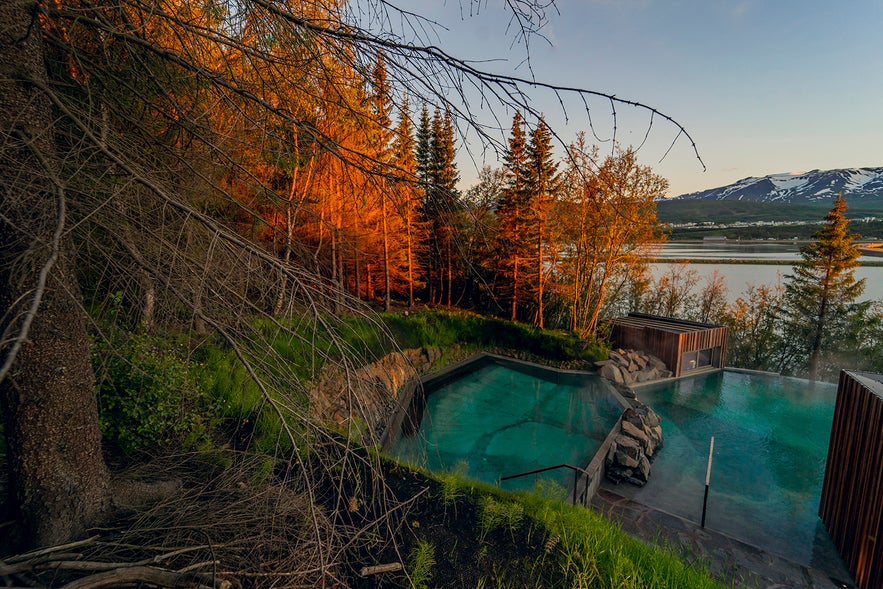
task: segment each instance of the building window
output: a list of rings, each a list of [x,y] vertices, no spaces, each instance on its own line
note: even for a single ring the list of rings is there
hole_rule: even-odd
[[[681,371],[682,373],[687,371],[697,369],[697,361],[698,359],[696,350],[691,352],[686,352],[682,355],[681,360]]]
[[[712,363],[712,349],[706,349],[698,352],[698,358],[697,367],[701,367],[710,366]]]

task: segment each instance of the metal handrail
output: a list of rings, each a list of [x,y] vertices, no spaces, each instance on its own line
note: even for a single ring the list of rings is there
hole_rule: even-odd
[[[545,467],[511,475],[500,477],[499,482],[512,479],[538,474],[545,472],[562,468],[566,468],[574,471],[574,480],[572,505],[576,505],[577,499],[577,489],[580,473],[591,479],[592,475],[588,471],[579,467],[564,463],[561,464]]]

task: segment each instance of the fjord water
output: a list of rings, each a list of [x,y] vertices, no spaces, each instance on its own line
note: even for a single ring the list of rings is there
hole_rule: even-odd
[[[664,445],[653,463],[650,480],[642,489],[621,484],[615,491],[647,505],[695,522],[700,522],[710,438],[715,437],[714,453],[706,523],[707,527],[810,566],[817,535],[825,534],[818,513],[836,394],[836,385],[763,374],[735,372],[727,370],[667,383],[642,387],[637,390],[638,397],[653,408],[662,418]]]
[[[492,363],[450,382],[429,394],[419,430],[416,435],[398,438],[392,453],[406,461],[437,471],[466,469],[467,476],[495,484],[499,477],[562,463],[583,467],[595,453],[616,421],[622,410],[596,375],[588,374],[565,374]],[[556,483],[568,491],[573,480],[573,472],[562,469],[543,474],[539,478]],[[537,477],[527,477],[503,483],[504,489],[532,489]]]
[[[742,296],[750,283],[756,286],[766,285],[771,287],[784,280],[784,276],[792,271],[790,264],[775,264],[770,262],[794,262],[799,260],[799,243],[754,241],[748,242],[668,242],[653,254],[660,261],[649,265],[656,279],[669,269],[669,260],[714,260],[714,263],[694,263],[689,267],[699,274],[699,289],[715,271],[725,277],[729,293],[728,300],[733,303],[737,297]],[[857,268],[855,274],[857,279],[865,278],[865,291],[859,300],[883,300],[883,267],[863,265]],[[880,263],[883,258],[870,256],[860,256],[860,263]]]

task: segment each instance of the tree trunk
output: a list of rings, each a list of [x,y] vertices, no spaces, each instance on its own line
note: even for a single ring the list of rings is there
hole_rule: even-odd
[[[446,244],[447,269],[446,273],[447,289],[447,296],[446,301],[449,308],[452,304],[452,254],[451,237],[448,237]]]
[[[409,211],[408,215],[407,226],[407,255],[408,277],[408,308],[414,308],[414,288],[413,265],[413,255],[412,232]]]
[[[819,311],[815,320],[814,333],[811,345],[811,350],[809,362],[809,380],[813,381],[817,380],[820,360],[820,354],[823,335],[827,312],[828,297],[827,294],[827,275],[826,282],[823,289],[823,293]]]
[[[357,213],[354,217],[355,229],[352,239],[354,252],[354,277],[356,288],[355,295],[357,299],[362,299],[361,288],[361,274],[359,250],[359,233],[360,229],[359,220],[359,216]],[[366,298],[367,296],[367,285],[366,287]]]
[[[518,286],[518,255],[513,255],[513,290],[511,304],[510,320],[515,323],[517,314]]]
[[[64,231],[65,193],[57,167],[51,106],[28,79],[46,84],[37,2],[14,0],[0,4],[0,119],[4,124],[0,141],[0,207],[7,222],[0,224],[0,308],[7,312],[0,327],[7,338],[18,337],[18,349],[7,340],[0,349],[0,392],[4,405],[11,489],[23,527],[26,546],[55,545],[82,533],[101,516],[109,504],[109,475],[103,459],[89,344],[68,234]]]
[[[537,302],[538,306],[537,315],[536,326],[542,330],[544,327],[544,315],[543,298],[544,294],[543,289],[543,276],[543,226],[540,222],[538,229],[538,289]]]
[[[381,194],[382,222],[383,260],[384,268],[384,311],[390,312],[391,302],[390,270],[389,259],[389,252],[388,233],[387,214],[386,197],[385,192]],[[384,190],[383,186],[380,190]]]

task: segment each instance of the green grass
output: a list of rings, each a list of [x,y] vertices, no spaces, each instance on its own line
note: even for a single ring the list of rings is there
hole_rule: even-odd
[[[520,500],[526,513],[542,524],[547,530],[550,538],[556,539],[557,563],[565,580],[565,586],[606,587],[629,587],[680,588],[721,587],[704,570],[686,566],[676,555],[662,549],[652,548],[628,536],[617,527],[590,510],[530,494],[522,494]]]
[[[409,558],[411,582],[413,589],[427,589],[432,578],[432,568],[436,565],[435,556],[435,550],[433,544],[426,540],[420,540],[412,550]]]
[[[416,536],[415,543],[436,542],[436,580],[443,584],[447,570],[457,570],[461,582],[488,587],[613,587],[626,589],[651,588],[720,588],[724,586],[710,576],[702,564],[687,565],[668,548],[650,546],[628,536],[620,528],[589,509],[571,506],[564,501],[535,493],[523,492],[513,493],[452,473],[436,476],[410,466],[394,465],[387,468],[392,474],[387,480],[395,488],[397,472],[424,477],[430,492],[410,508],[410,519],[420,521],[420,526],[411,526],[409,534]],[[459,538],[452,548],[440,549],[449,533]],[[438,508],[443,496],[453,504],[442,510]]]
[[[459,343],[483,348],[497,348],[519,350],[551,361],[581,361],[590,362],[607,358],[607,350],[600,342],[587,342],[571,332],[538,329],[523,324],[500,320],[466,312],[440,311],[417,311],[408,315],[394,314],[381,314],[381,318],[402,348],[431,347],[449,347]]]

